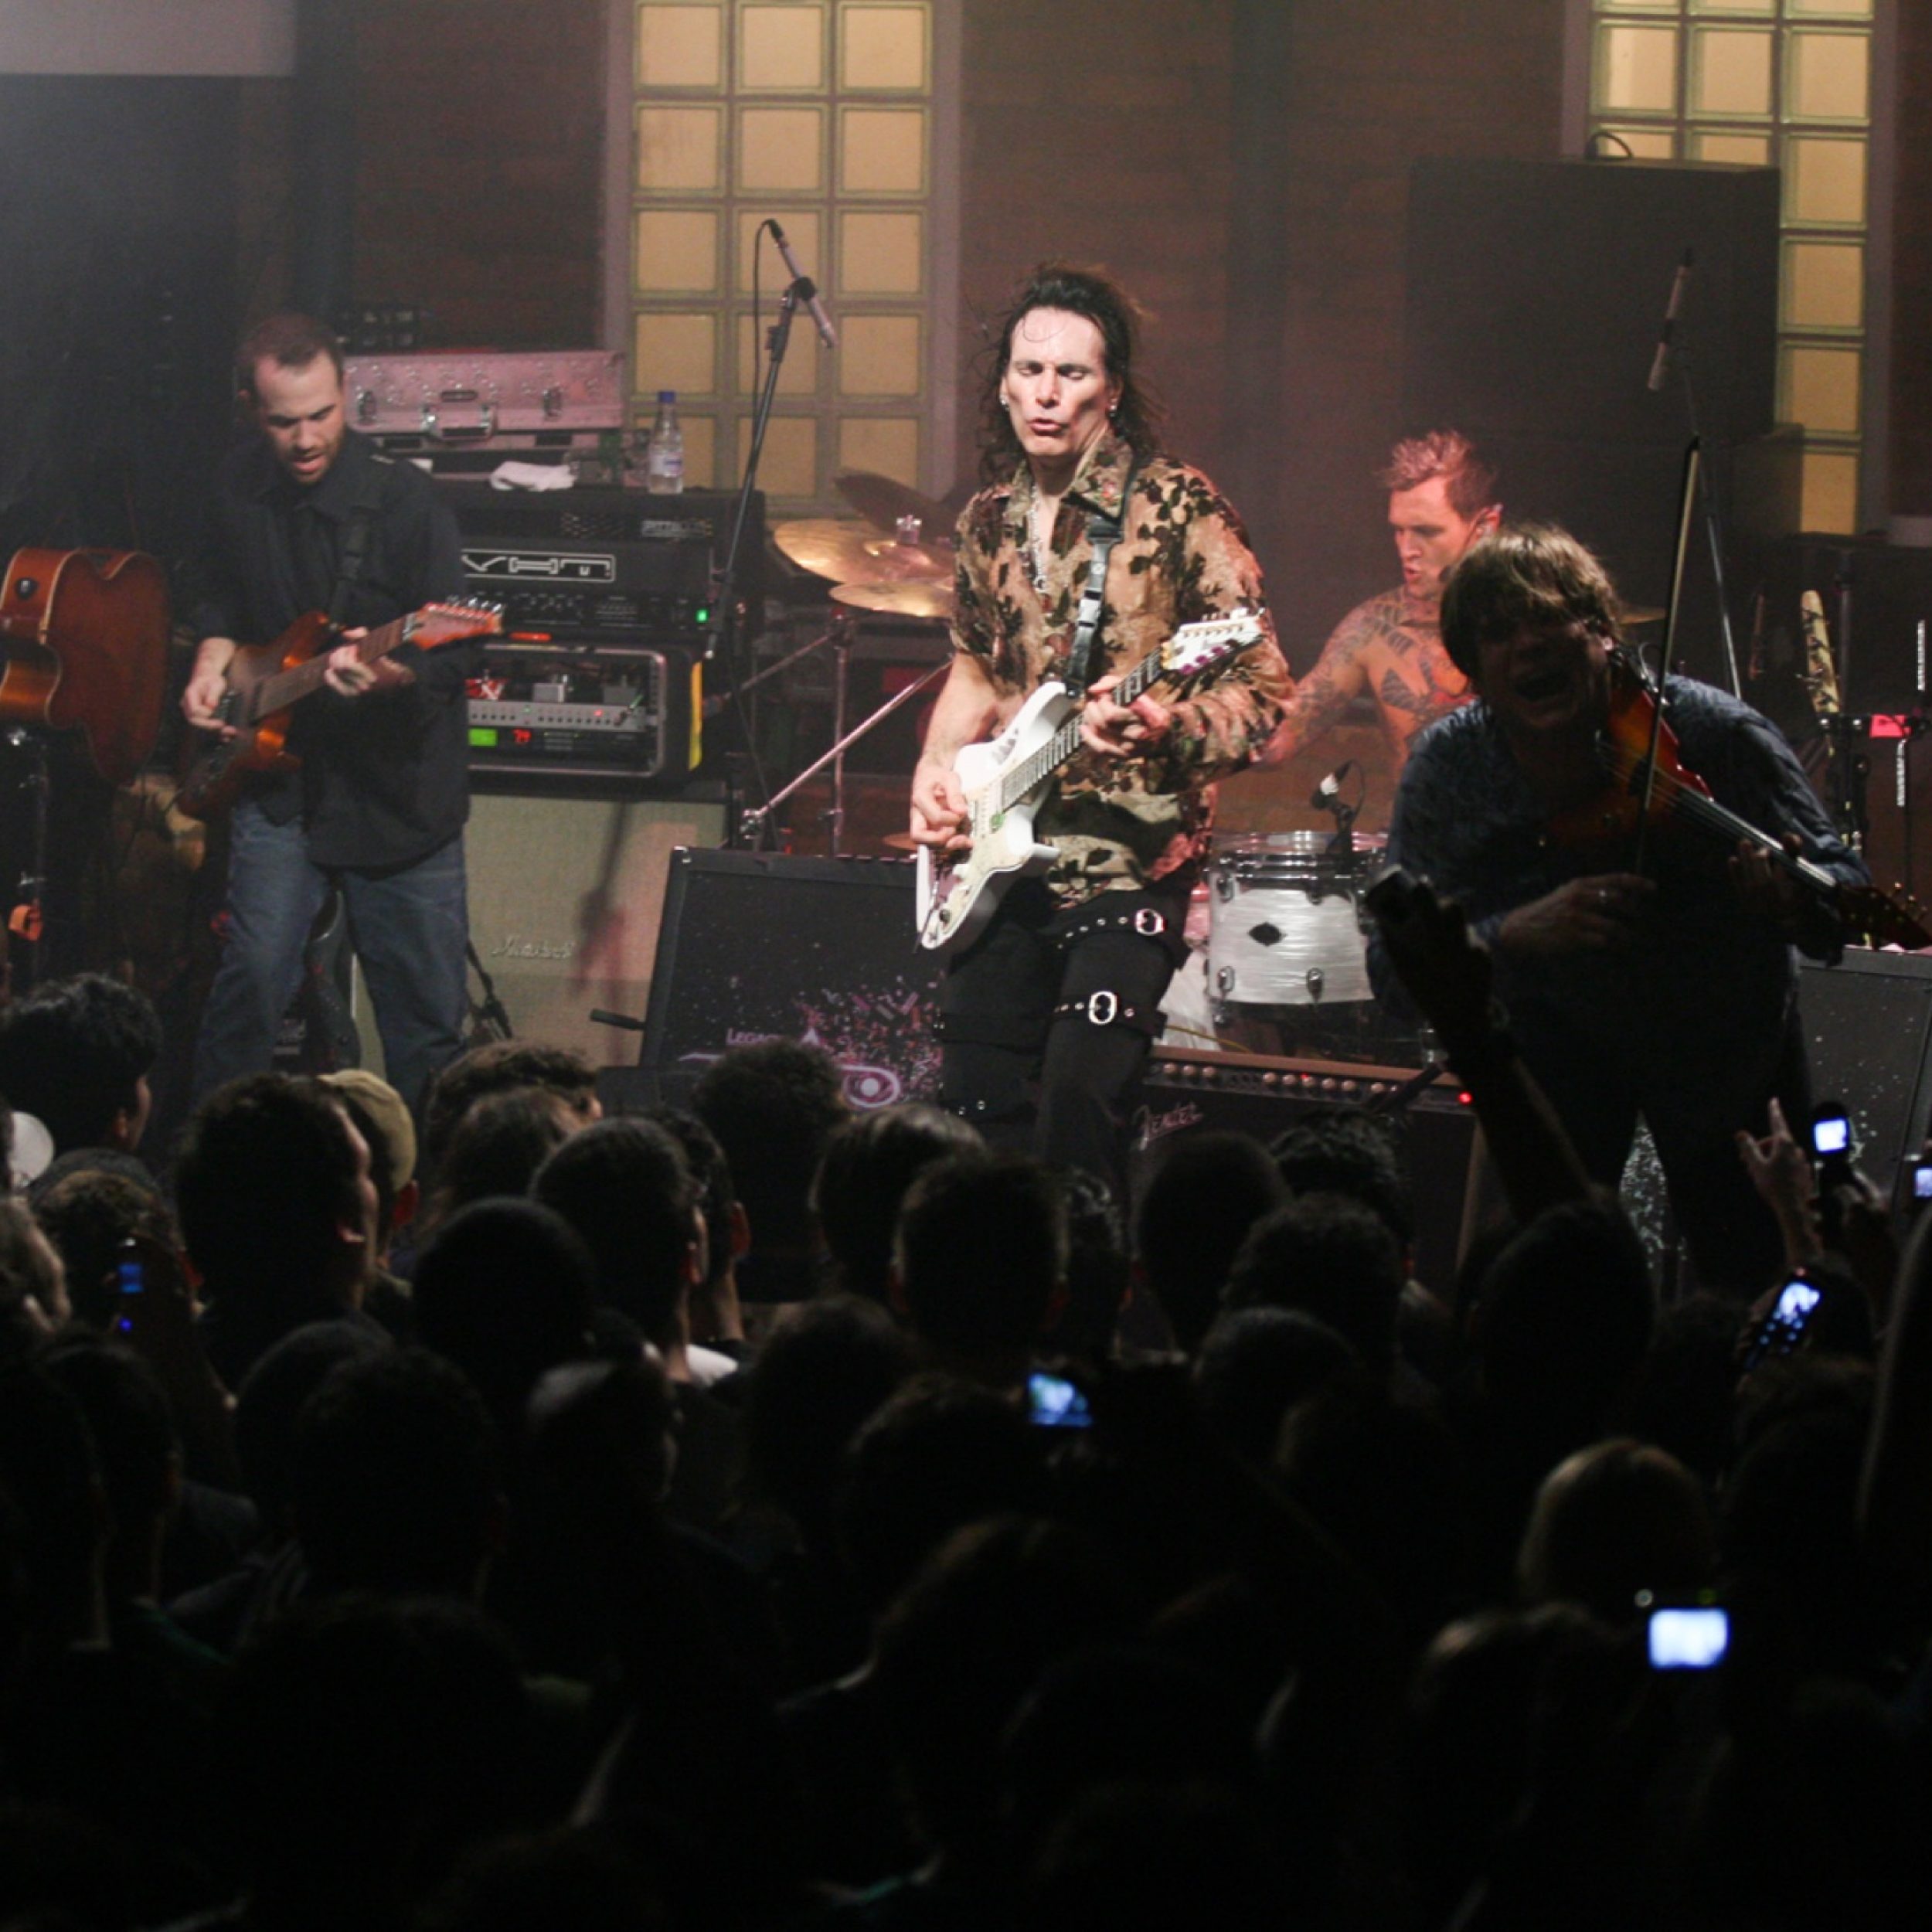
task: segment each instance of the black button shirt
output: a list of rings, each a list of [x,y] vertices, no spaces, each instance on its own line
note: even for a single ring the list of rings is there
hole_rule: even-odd
[[[464,582],[456,520],[425,475],[410,464],[383,458],[366,438],[348,431],[339,456],[318,483],[304,488],[288,477],[259,437],[232,451],[220,471],[201,554],[196,637],[226,636],[247,645],[269,645],[301,616],[330,607],[344,546],[357,505],[372,493],[376,505],[361,570],[347,597],[343,628],[377,627],[431,601],[461,595]],[[405,644],[392,655],[417,678],[414,685],[349,699],[324,689],[301,700],[294,713],[289,746],[303,760],[300,777],[270,783],[259,801],[277,823],[304,814],[311,859],[318,865],[377,870],[413,865],[454,837],[468,816],[465,683],[481,667],[481,645],[467,641],[429,651]]]

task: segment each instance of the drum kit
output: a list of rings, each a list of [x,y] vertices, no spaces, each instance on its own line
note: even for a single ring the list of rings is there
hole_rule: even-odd
[[[832,804],[828,815],[832,855],[842,853],[845,808],[845,753],[851,746],[941,676],[947,667],[943,660],[856,725],[847,727],[850,658],[857,625],[867,615],[889,616],[899,624],[944,626],[952,615],[954,552],[950,534],[953,518],[945,505],[883,474],[842,470],[833,475],[834,487],[858,515],[853,519],[808,519],[781,523],[772,531],[771,543],[791,564],[830,584],[830,618],[825,631],[744,681],[741,692],[782,672],[806,655],[829,645],[835,662],[833,743],[825,753],[743,818],[744,826],[755,838],[777,808],[828,767],[832,773]],[[896,834],[885,842],[896,849],[910,849],[910,839]]]

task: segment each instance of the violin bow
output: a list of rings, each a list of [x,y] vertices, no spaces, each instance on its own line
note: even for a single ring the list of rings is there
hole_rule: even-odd
[[[1664,722],[1665,683],[1674,651],[1680,613],[1685,572],[1691,542],[1702,457],[1700,437],[1693,435],[1686,447],[1680,490],[1677,533],[1658,668],[1655,679],[1650,743],[1646,758],[1643,795],[1634,838],[1632,869],[1640,875],[1645,872],[1648,834],[1658,770],[1658,754]],[[1645,672],[1641,646],[1634,651],[1641,679]]]

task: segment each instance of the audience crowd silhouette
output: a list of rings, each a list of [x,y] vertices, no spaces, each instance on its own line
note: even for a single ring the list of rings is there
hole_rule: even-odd
[[[0,1091],[47,1128],[54,1158],[0,1206],[0,1932],[233,1927],[250,1932],[1124,1928],[1787,1932],[1921,1923],[1932,1685],[1932,1220],[1900,1230],[1858,1174],[1823,1187],[1783,1121],[1738,1150],[1818,1303],[1797,1344],[1758,1303],[1658,1289],[1623,1209],[1589,1182],[1510,1044],[1458,914],[1420,887],[1384,930],[1392,956],[1472,1097],[1512,1218],[1473,1238],[1454,1283],[1418,1284],[1401,1126],[1355,1111],[1297,1113],[1275,1143],[1202,1131],[1153,1151],[1134,1202],[1005,1151],[927,1105],[849,1114],[828,1057],[784,1040],[733,1049],[695,1087],[692,1109],[601,1117],[590,1069],[573,1053],[509,1041],[474,1049],[437,1080],[417,1121],[372,1075],[247,1078],[214,1093],[187,1124],[160,1185],[138,1156],[161,1035],[141,996],[95,975],[40,990],[0,1015]]]

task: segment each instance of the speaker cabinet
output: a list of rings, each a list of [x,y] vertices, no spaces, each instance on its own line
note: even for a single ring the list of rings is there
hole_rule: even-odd
[[[1453,1080],[1444,1077],[1414,1090],[1412,1069],[1261,1055],[1206,1053],[1156,1046],[1150,1059],[1141,1103],[1133,1121],[1129,1190],[1135,1199],[1175,1138],[1200,1131],[1238,1131],[1267,1143],[1317,1109],[1389,1112],[1406,1171],[1415,1222],[1413,1262],[1417,1278],[1446,1298],[1454,1287],[1475,1118]]]
[[[598,1066],[634,1060],[636,1036],[590,1020],[593,1007],[643,1019],[648,1001],[667,878],[677,849],[714,844],[724,835],[722,805],[683,799],[477,794],[466,836],[471,940],[519,1038],[577,1049]]]
[[[1687,247],[1695,257],[1677,338],[1691,354],[1702,427],[1708,443],[1735,444],[1766,434],[1774,424],[1780,174],[1775,169],[1713,164],[1457,158],[1419,160],[1412,168],[1407,238],[1403,403],[1406,418],[1419,428],[1441,423],[1481,433],[1683,443],[1688,433],[1681,388],[1675,376],[1656,394],[1645,386],[1675,269]]]
[[[842,1065],[848,1101],[863,1108],[937,1096],[939,1060],[934,997],[942,969],[939,957],[916,944],[912,864],[896,859],[825,859],[693,849],[672,854],[639,1077],[611,1087],[682,1104],[706,1068],[727,1048],[777,1036],[822,1044]]]

